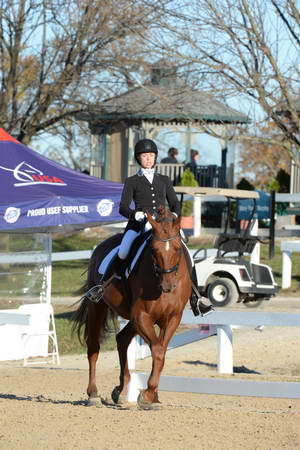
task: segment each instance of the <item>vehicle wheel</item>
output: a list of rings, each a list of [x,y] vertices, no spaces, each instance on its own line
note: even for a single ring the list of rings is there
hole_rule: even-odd
[[[227,278],[219,278],[214,281],[210,284],[209,284],[207,292],[207,296],[213,305],[221,307],[227,305],[231,303],[236,303],[239,298],[239,293],[237,288],[235,284],[231,279]]]

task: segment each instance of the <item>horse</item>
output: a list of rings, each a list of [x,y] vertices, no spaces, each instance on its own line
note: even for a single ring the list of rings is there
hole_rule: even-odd
[[[97,303],[92,302],[84,296],[73,318],[74,322],[73,329],[80,338],[82,326],[84,329],[84,337],[87,347],[87,354],[89,366],[89,378],[87,392],[89,405],[97,405],[100,401],[96,384],[96,365],[101,345],[108,329],[109,320],[120,316],[129,321],[125,327],[116,334],[116,339],[120,365],[119,385],[112,390],[112,399],[117,405],[125,404],[130,378],[127,359],[127,350],[130,343],[136,335],[140,335],[150,347],[152,359],[152,368],[147,384],[147,388],[141,391],[137,401],[140,408],[148,409],[155,408],[159,402],[158,393],[159,380],[164,366],[168,344],[180,323],[183,312],[192,290],[189,261],[186,248],[182,241],[180,233],[180,218],[176,217],[164,208],[156,219],[147,213],[147,219],[152,227],[152,234],[133,272],[128,278],[126,286],[119,278],[114,278],[106,284],[102,299]],[[99,275],[98,271],[99,263],[108,252],[112,245],[120,242],[123,235],[119,234],[112,237],[97,246],[92,254],[89,264],[87,281],[83,289],[90,289],[99,282]],[[155,326],[160,329],[156,332]]]

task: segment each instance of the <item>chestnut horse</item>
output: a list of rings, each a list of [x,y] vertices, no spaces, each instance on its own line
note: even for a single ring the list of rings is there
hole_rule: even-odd
[[[80,335],[81,326],[85,326],[84,336],[87,346],[87,352],[89,364],[89,380],[87,390],[90,404],[95,404],[99,401],[96,383],[96,365],[102,340],[108,327],[109,312],[115,316],[119,315],[129,321],[123,329],[117,333],[116,338],[120,364],[120,384],[113,389],[112,398],[115,403],[120,404],[124,401],[127,393],[130,376],[127,360],[127,350],[130,343],[136,335],[140,335],[150,347],[152,358],[152,370],[147,383],[147,389],[141,392],[138,399],[138,405],[142,408],[154,407],[158,401],[158,387],[160,376],[164,366],[166,350],[169,342],[180,323],[183,311],[191,293],[192,287],[186,250],[182,242],[180,234],[180,219],[163,209],[160,216],[155,220],[147,213],[147,218],[152,226],[152,236],[149,244],[145,248],[133,272],[127,280],[127,289],[121,280],[115,278],[105,286],[103,297],[98,303],[94,303],[84,297],[78,309],[74,314],[74,330]],[[98,266],[108,249],[106,240],[95,249],[91,258],[88,271],[88,279],[84,289],[90,289],[99,282]],[[118,242],[123,235],[113,236],[110,240]],[[160,328],[156,334],[155,325]]]

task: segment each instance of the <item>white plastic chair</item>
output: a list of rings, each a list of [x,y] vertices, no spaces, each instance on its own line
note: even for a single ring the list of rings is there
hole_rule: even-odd
[[[35,304],[29,304],[19,306],[19,311],[30,315],[30,326],[24,326],[24,331],[22,332],[23,346],[23,362],[24,366],[31,364],[50,363],[59,365],[60,361],[55,324],[53,308],[50,303],[39,303]],[[32,357],[42,357],[45,359],[38,359],[28,360]],[[49,352],[49,348],[50,344],[52,352]]]

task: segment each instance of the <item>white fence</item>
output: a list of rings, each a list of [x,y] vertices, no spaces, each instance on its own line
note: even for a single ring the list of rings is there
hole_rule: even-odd
[[[58,364],[60,363],[53,309],[51,305],[51,279],[52,273],[51,256],[51,252],[41,252],[29,251],[27,252],[5,253],[0,254],[0,264],[33,264],[40,267],[40,271],[44,274],[38,303],[31,303],[34,301],[29,297],[30,302],[20,306],[18,309],[0,310],[0,361],[16,360],[23,359],[25,365],[34,363],[38,360],[29,360],[28,358],[42,357],[37,362],[42,363],[50,362]],[[14,276],[25,273],[24,272],[15,272]],[[31,275],[31,269],[27,272]],[[31,292],[27,292],[27,298]]]
[[[254,312],[218,311],[205,317],[195,317],[191,310],[185,310],[182,319],[181,324],[208,324],[216,326],[217,331],[218,353],[218,372],[221,374],[233,374],[233,364],[232,325],[240,325],[249,327],[261,325],[276,326],[300,326],[300,314]],[[266,382],[224,379],[213,378],[215,379],[162,376],[159,386],[159,390],[164,390],[176,392],[183,392],[215,394],[266,397],[289,398],[300,398],[300,382]],[[140,390],[146,388],[148,378],[150,374],[132,372],[127,399],[131,402],[136,401]],[[133,347],[129,351],[129,359],[132,368],[133,353]]]

